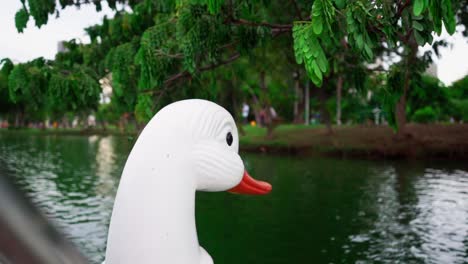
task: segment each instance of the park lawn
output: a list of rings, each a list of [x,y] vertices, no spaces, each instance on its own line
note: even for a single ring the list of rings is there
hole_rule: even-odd
[[[136,128],[132,127],[128,128],[127,131],[122,132],[115,126],[108,126],[105,130],[100,127],[90,128],[84,128],[80,127],[74,128],[49,128],[45,129],[35,128],[18,128],[0,129],[0,133],[8,133],[36,135],[61,135],[65,136],[69,135],[74,136],[81,136],[100,135],[105,136],[109,135],[124,136],[130,136],[135,137],[137,134]]]
[[[283,124],[275,128],[272,138],[266,138],[266,128],[254,127],[246,125],[242,127],[246,135],[240,135],[240,151],[247,152],[302,155],[329,155],[341,157],[350,157],[378,159],[385,158],[464,158],[468,158],[468,124],[432,124],[428,125],[418,124],[407,124],[407,136],[397,139],[393,130],[386,126],[334,126],[332,134],[328,134],[324,125],[314,125],[310,126],[302,125]],[[108,127],[107,130],[97,129],[48,129],[44,130],[38,129],[0,129],[1,133],[14,133],[70,135],[84,136],[95,135],[108,136],[106,135],[125,136],[134,141],[138,134],[136,130],[122,133],[115,127]]]
[[[357,156],[371,158],[377,158],[386,157],[390,158],[405,157],[432,157],[445,158],[468,157],[468,124],[433,124],[429,125],[417,124],[408,124],[407,129],[408,134],[402,138],[397,138],[393,130],[386,126],[334,126],[332,135],[327,132],[324,126],[286,125],[281,125],[275,129],[272,138],[266,138],[266,128],[244,126],[245,135],[240,135],[240,148],[244,151],[274,153],[301,154],[321,154],[347,156]]]

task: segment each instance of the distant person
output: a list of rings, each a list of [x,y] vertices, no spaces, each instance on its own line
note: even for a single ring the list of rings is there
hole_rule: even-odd
[[[382,112],[380,108],[376,107],[372,110],[372,112],[374,115],[374,123],[375,125],[379,125],[380,116],[381,112]]]
[[[88,116],[88,127],[95,127],[96,125],[96,121],[95,116],[91,114],[91,115]]]
[[[277,118],[277,114],[274,108],[271,106],[270,109],[270,113],[271,119],[276,119]]]
[[[242,113],[243,123],[246,124],[248,123],[248,119],[250,108],[248,104],[244,103],[243,104],[242,109]]]
[[[78,127],[79,122],[78,117],[74,117],[73,121],[72,122],[72,128],[74,128]]]
[[[262,108],[259,112],[259,124],[257,124],[261,127],[265,126],[266,122],[266,113],[264,108]]]

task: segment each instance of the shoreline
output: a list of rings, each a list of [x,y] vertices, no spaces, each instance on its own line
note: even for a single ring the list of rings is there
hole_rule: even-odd
[[[272,139],[267,139],[263,136],[252,136],[248,135],[240,138],[240,150],[247,152],[274,154],[283,154],[305,156],[328,156],[340,158],[389,159],[468,159],[468,124],[452,124],[448,125],[436,124],[427,125],[417,124],[409,124],[406,128],[407,133],[404,138],[397,138],[392,129],[385,126],[349,126],[333,127],[333,133],[329,135],[324,127],[313,128],[286,128],[276,130]]]
[[[276,128],[271,139],[265,137],[266,129],[257,127],[246,126],[242,129],[246,132],[246,136],[240,136],[240,151],[251,153],[261,153],[275,155],[313,156],[326,156],[340,158],[347,158],[376,159],[380,160],[391,159],[468,159],[468,124],[452,124],[448,125],[436,124],[427,125],[417,124],[409,124],[406,128],[407,133],[404,138],[397,139],[391,128],[384,126],[347,126],[333,127],[333,134],[327,134],[325,128],[320,126],[283,125]],[[32,135],[89,136],[95,135],[100,136],[123,136],[134,140],[137,136],[137,132],[121,132],[115,129],[50,129],[44,130],[28,128],[24,129],[1,129],[0,133],[22,133]]]

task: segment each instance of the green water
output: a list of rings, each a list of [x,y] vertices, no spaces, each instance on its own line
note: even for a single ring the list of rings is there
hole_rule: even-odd
[[[275,157],[249,154],[242,156],[252,176],[271,182],[274,188],[271,194],[263,197],[243,196],[226,193],[198,193],[196,211],[200,243],[212,256],[217,264],[288,263],[468,263],[468,163],[463,161],[397,162],[344,160],[318,158]],[[108,137],[50,136],[23,134],[0,133],[0,164],[11,173],[19,186],[94,263],[100,263],[104,256],[108,224],[119,178],[132,144],[126,137]]]

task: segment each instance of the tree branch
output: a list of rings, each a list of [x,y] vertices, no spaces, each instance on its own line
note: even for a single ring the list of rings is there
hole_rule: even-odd
[[[159,94],[159,97],[170,89],[175,82],[182,79],[187,78],[191,78],[192,74],[191,73],[187,71],[183,71],[176,74],[172,75],[166,79],[163,83],[163,88],[159,90],[151,89],[143,91],[142,92],[142,93],[149,94]],[[197,71],[199,73],[211,70],[224,65],[232,63],[240,57],[240,53],[236,53],[232,55],[232,56],[225,60],[198,68]]]
[[[398,8],[396,15],[395,19],[396,17],[397,21],[399,17],[400,18],[402,13],[404,10],[405,9],[411,4],[411,0],[406,0],[404,4],[402,6],[400,1],[399,3]]]
[[[406,34],[404,34],[404,35],[398,32],[397,33],[398,38],[401,42],[406,43],[408,42],[410,38],[412,33],[413,33],[413,29],[412,28],[408,30]]]
[[[206,66],[200,67],[197,72],[202,72],[214,69],[223,65],[225,65],[231,63],[236,60],[240,57],[240,53],[236,53],[229,58],[227,60],[221,61],[215,64],[211,64]],[[177,74],[171,76],[163,82],[165,86],[171,85],[174,82],[182,78],[189,77],[193,76],[187,71],[184,71]]]
[[[256,26],[254,27],[263,26],[268,27],[272,29],[272,33],[287,32],[292,30],[293,25],[291,24],[276,24],[265,22],[256,22],[243,19],[235,19],[233,18],[232,20],[228,21],[228,23],[233,25],[237,25]]]
[[[388,70],[384,70],[386,69],[382,66],[378,66],[374,68],[368,67],[363,67],[360,65],[352,64],[348,62],[344,61],[344,63],[346,66],[346,67],[354,69],[362,69],[368,72],[388,72]]]
[[[170,58],[175,58],[180,59],[184,57],[184,56],[182,53],[178,53],[174,54],[166,53],[162,50],[161,49],[157,49],[156,51],[155,49],[155,53],[158,55],[159,55]]]
[[[303,20],[301,13],[301,11],[298,5],[296,0],[291,0],[292,3],[296,11],[296,13],[299,19],[302,20]]]

